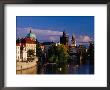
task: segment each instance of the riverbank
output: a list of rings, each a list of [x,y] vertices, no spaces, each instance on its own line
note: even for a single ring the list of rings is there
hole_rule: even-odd
[[[17,71],[22,70],[28,69],[36,66],[37,64],[38,58],[35,59],[35,60],[28,62],[17,62],[16,65],[16,69]]]
[[[35,65],[34,67],[27,69],[22,70],[18,70],[17,69],[16,74],[23,74],[26,75],[24,74],[28,75],[26,74],[30,75],[33,74],[37,74],[37,67]]]

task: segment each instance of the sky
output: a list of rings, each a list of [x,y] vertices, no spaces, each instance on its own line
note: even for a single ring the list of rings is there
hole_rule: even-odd
[[[18,37],[20,38],[24,37],[29,33],[30,29],[31,29],[34,34],[35,32],[36,37],[40,42],[45,41],[53,41],[58,42],[60,40],[60,36],[61,36],[63,31],[64,31],[69,35],[69,39],[70,41],[73,34],[74,34],[76,38],[76,41],[80,43],[81,42],[89,42],[90,40],[94,40],[94,16],[16,16],[16,21],[17,39]]]

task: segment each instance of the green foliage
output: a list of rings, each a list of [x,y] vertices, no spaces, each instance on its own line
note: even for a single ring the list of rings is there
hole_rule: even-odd
[[[59,45],[57,46],[53,45],[49,48],[48,53],[48,57],[50,62],[54,62],[55,63],[60,64],[60,66],[66,64],[67,62],[68,57],[69,59],[69,55],[67,51],[68,51],[67,47],[63,45]]]
[[[94,64],[94,44],[90,42],[90,43],[88,50],[87,54],[88,52],[88,56],[90,64]]]
[[[42,51],[39,43],[38,45],[37,43],[36,48],[36,56],[39,57],[41,56]]]
[[[34,50],[30,49],[27,51],[27,55],[28,59],[29,59],[33,60],[35,55],[33,54],[35,53]]]

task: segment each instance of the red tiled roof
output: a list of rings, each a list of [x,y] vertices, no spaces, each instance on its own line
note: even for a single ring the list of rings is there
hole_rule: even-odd
[[[32,44],[36,44],[36,41],[30,38],[25,38],[21,40],[21,43],[27,44],[26,43]]]
[[[26,46],[26,43],[28,43],[28,44],[36,44],[36,41],[30,38],[22,38],[20,41],[20,42],[16,42],[16,46],[20,46],[20,44],[21,44],[21,46]],[[20,43],[21,42],[21,43]]]
[[[20,43],[16,43],[16,46],[20,46]]]

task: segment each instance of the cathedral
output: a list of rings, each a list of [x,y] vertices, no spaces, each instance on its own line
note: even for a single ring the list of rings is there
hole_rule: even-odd
[[[34,52],[35,57],[36,55],[36,35],[35,34],[31,32],[31,29],[30,31],[26,36],[26,37],[19,39],[19,37],[16,41],[16,60],[19,61],[27,61],[28,56],[27,53],[28,50],[33,50]]]
[[[62,37],[61,35],[60,40],[60,44],[67,45],[68,45],[69,37],[65,32],[64,30]]]
[[[60,38],[60,44],[67,45],[68,46],[69,41],[69,37],[64,31],[63,34]],[[71,40],[71,47],[75,47],[76,45],[75,35],[73,33]]]

